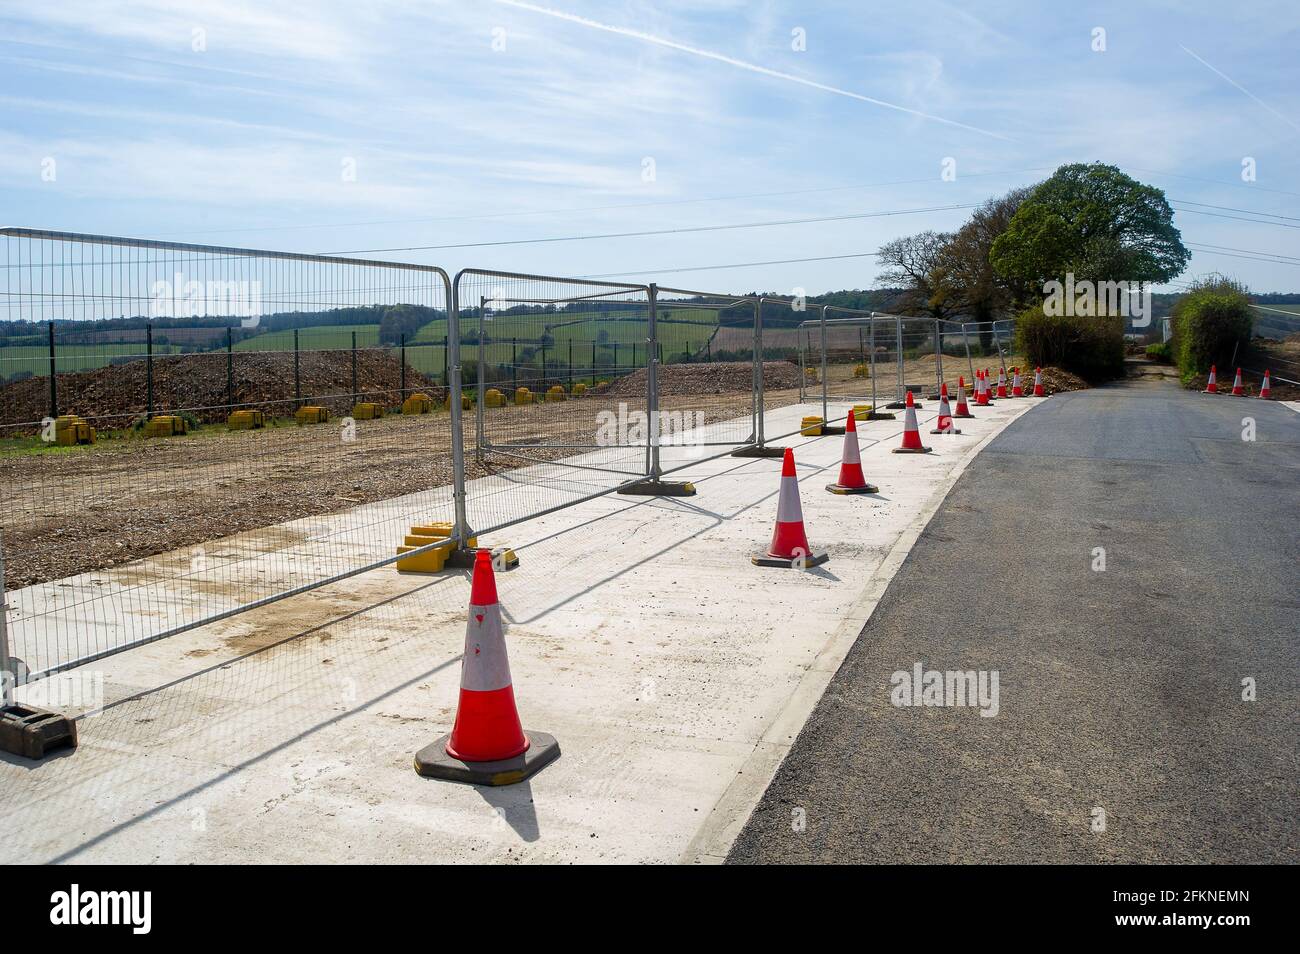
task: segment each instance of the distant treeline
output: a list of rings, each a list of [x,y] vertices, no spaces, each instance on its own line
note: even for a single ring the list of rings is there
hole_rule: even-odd
[[[166,331],[193,331],[205,329],[218,332],[226,328],[234,328],[236,341],[262,333],[317,327],[376,324],[380,327],[379,336],[382,343],[398,344],[403,333],[410,341],[418,328],[431,321],[448,317],[445,310],[415,305],[373,305],[343,307],[320,311],[302,311],[282,312],[260,316],[256,326],[245,328],[240,317],[166,317],[126,316],[110,319],[57,319],[53,322],[57,339],[67,344],[70,339],[82,342],[124,340],[142,340],[145,327],[152,326],[158,343],[169,341]],[[4,320],[0,322],[0,346],[43,345],[47,339],[48,321]],[[225,335],[213,334],[209,338],[212,347],[224,347]],[[194,336],[195,344],[202,336]],[[134,331],[137,335],[122,335]]]

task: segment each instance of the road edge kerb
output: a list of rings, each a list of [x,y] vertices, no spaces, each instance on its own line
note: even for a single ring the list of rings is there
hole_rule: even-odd
[[[679,859],[679,864],[721,864],[789,752],[797,736],[869,620],[902,563],[961,475],[978,454],[1013,422],[1042,403],[1042,399],[1033,405],[1024,405],[967,451],[900,535],[873,574],[833,635],[827,640],[776,718],[770,723],[734,778],[716,802]]]

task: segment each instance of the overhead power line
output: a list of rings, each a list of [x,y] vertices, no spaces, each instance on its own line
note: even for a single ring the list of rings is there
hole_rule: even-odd
[[[329,255],[352,255],[490,247],[640,237],[796,225],[948,211],[972,209],[976,204],[967,203],[924,208],[855,213],[805,218],[653,230],[484,242],[366,249],[319,253]]]

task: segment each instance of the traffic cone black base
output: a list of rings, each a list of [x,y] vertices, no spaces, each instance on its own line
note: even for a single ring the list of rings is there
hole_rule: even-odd
[[[693,483],[688,481],[667,481],[651,479],[645,479],[629,483],[618,489],[617,493],[624,495],[657,496],[668,496],[675,497],[694,496],[697,492]]]
[[[737,458],[769,458],[782,459],[786,448],[767,445],[760,446],[755,444],[734,451],[729,456]]]
[[[920,454],[931,453],[933,449],[925,446],[918,448],[893,448],[891,453],[902,454]]]
[[[879,493],[879,488],[869,483],[862,487],[849,487],[833,483],[826,485],[826,490],[834,494],[841,495],[852,495],[875,494]]]
[[[956,428],[950,428],[946,430],[938,428],[930,429],[929,433],[934,434],[953,434],[960,435],[962,431]],[[957,415],[951,415],[955,417]]]
[[[446,748],[451,736],[447,734],[416,753],[414,763],[416,772],[423,777],[487,786],[502,786],[525,781],[561,755],[558,741],[547,733],[524,730],[530,745],[526,751],[512,758],[495,761],[477,762],[465,762],[448,754]]]
[[[823,551],[809,554],[802,557],[787,558],[772,556],[765,552],[753,554],[750,561],[757,566],[795,569],[800,567],[804,569],[821,565],[829,562],[829,554]]]

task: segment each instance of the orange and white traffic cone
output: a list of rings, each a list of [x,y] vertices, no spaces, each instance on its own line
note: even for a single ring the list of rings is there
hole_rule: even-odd
[[[1013,374],[1011,396],[1015,398],[1024,397],[1024,393],[1018,366],[1012,369]]]
[[[488,549],[479,549],[473,568],[469,613],[462,662],[460,695],[453,730],[415,755],[415,769],[421,776],[486,785],[507,785],[524,780],[561,755],[557,741],[545,732],[524,732],[517,713],[491,557]]]
[[[1005,367],[1000,367],[997,386],[996,397],[999,399],[1004,399],[1008,397],[1007,388],[1006,370]]]
[[[750,558],[754,565],[787,568],[805,568],[820,565],[827,562],[829,558],[826,552],[811,553],[804,528],[793,449],[786,447],[783,462],[775,528],[768,552],[754,555]]]
[[[939,398],[939,406],[936,427],[929,432],[933,434],[961,434],[960,430],[955,428],[953,424],[953,416],[950,410],[946,381],[942,386]]]
[[[854,414],[850,413],[847,418],[844,439],[841,465],[837,482],[827,485],[826,490],[837,495],[874,494],[879,492],[879,488],[866,482],[862,468]]]
[[[964,376],[959,376],[957,401],[956,410],[953,416],[959,418],[972,418],[975,416],[970,413],[967,402],[964,385]]]
[[[1213,364],[1207,382],[1207,387],[1204,393],[1217,393],[1216,367]]]
[[[1036,367],[1032,396],[1037,397],[1042,397],[1046,395],[1042,381],[1042,376],[1041,367]]]
[[[901,446],[892,450],[893,453],[931,453],[931,448],[922,446],[914,403],[911,392],[907,392],[905,408],[905,423]]]
[[[975,397],[977,406],[987,406],[989,402],[986,391],[986,383],[983,376],[984,371],[977,371],[975,383]]]
[[[1235,376],[1231,392],[1231,396],[1246,396],[1243,385],[1241,368],[1237,367]]]
[[[1260,391],[1257,396],[1260,399],[1270,399],[1271,393],[1270,372],[1266,369]]]

